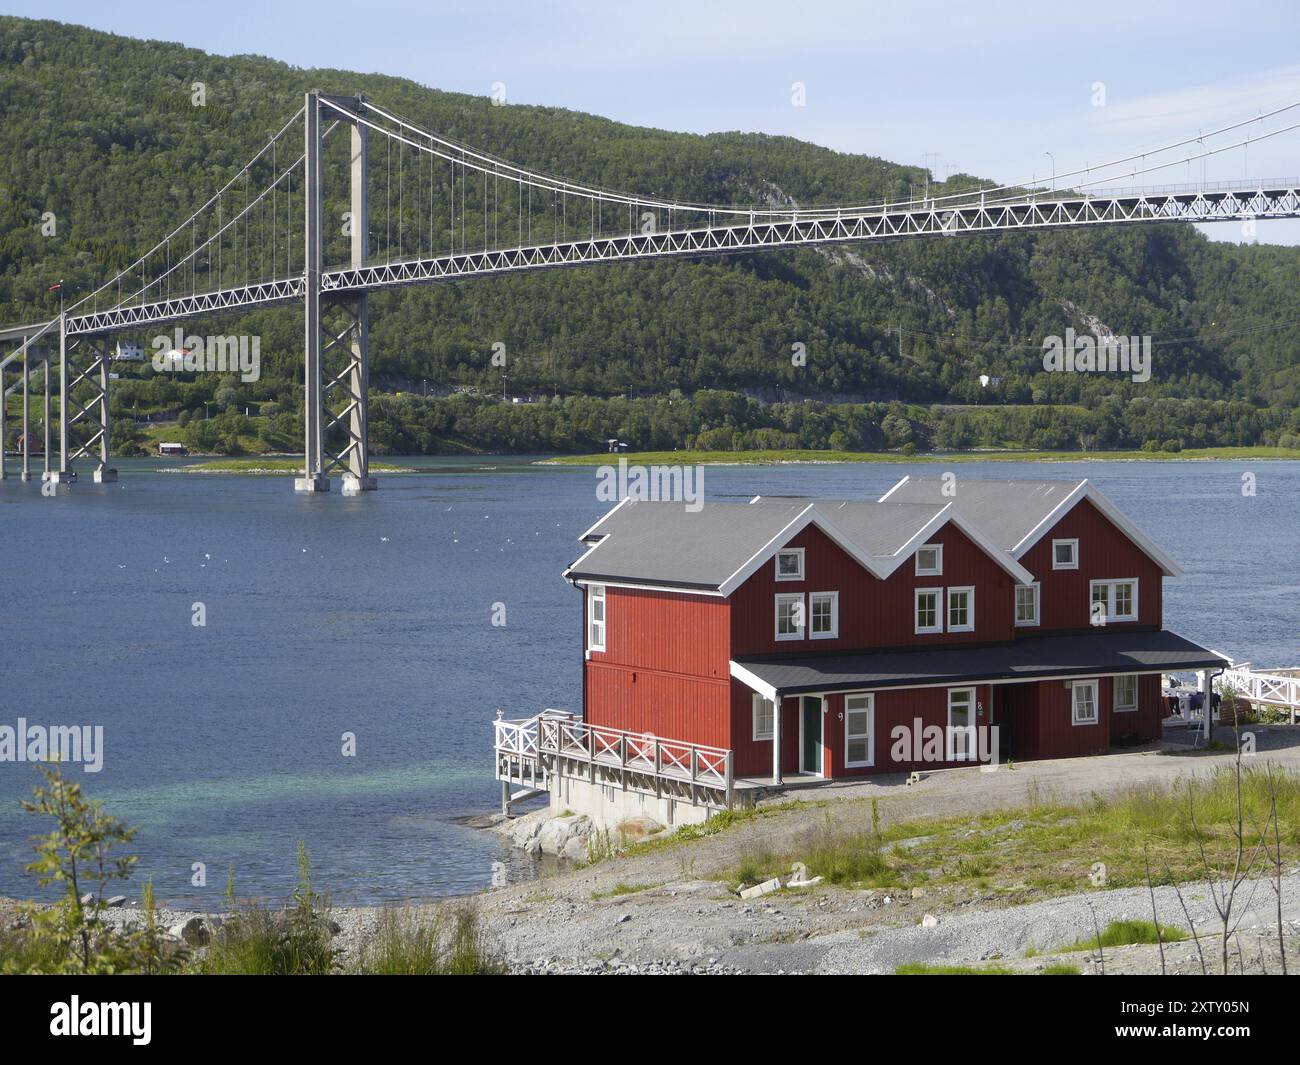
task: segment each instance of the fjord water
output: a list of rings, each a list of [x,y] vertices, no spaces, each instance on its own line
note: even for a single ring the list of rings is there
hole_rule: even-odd
[[[498,707],[514,718],[548,707],[580,709],[581,623],[578,594],[560,576],[581,550],[575,538],[603,512],[593,469],[534,466],[524,458],[419,461],[420,473],[382,477],[380,491],[359,498],[295,496],[286,477],[161,473],[153,461],[121,461],[117,485],[78,484],[50,499],[13,479],[0,486],[0,723],[104,725],[103,771],[70,770],[91,795],[140,830],[132,849],[142,857],[127,895],[152,876],[160,900],[218,906],[231,867],[241,896],[281,897],[292,889],[296,840],[307,843],[318,888],[342,904],[472,892],[500,878],[529,876],[529,860],[509,854],[495,835],[458,824],[458,816],[493,811],[500,795],[491,775],[491,722]],[[1300,665],[1300,462],[954,464],[958,477],[1090,477],[1186,569],[1184,577],[1166,581],[1165,625],[1191,638],[1262,666]],[[937,474],[940,464],[707,467],[703,485],[708,499],[746,499],[760,493],[875,499],[905,472]],[[0,762],[0,895],[32,896],[30,835],[46,827],[17,807],[38,777],[30,763]],[[344,732],[356,735],[356,757],[341,756]],[[191,885],[195,862],[206,865],[207,887]],[[196,602],[206,608],[206,626],[191,624]],[[1254,496],[1241,493],[1245,472],[1257,478]]]

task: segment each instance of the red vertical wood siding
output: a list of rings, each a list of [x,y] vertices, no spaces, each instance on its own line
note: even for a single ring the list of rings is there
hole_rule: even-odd
[[[590,653],[590,662],[619,664],[686,675],[725,678],[729,676],[730,640],[727,601],[719,597],[606,586],[606,651]]]
[[[654,734],[666,738],[723,747],[732,747],[728,604],[722,598],[606,586],[606,650],[590,652],[585,668],[586,720],[592,724]],[[584,618],[587,593],[584,589]]]
[[[1072,690],[1061,680],[1038,682],[1038,713],[1039,725],[1037,750],[1034,758],[1055,758],[1105,753],[1109,748],[1110,697],[1111,691],[1109,678],[1102,678],[1099,685],[1099,705],[1098,722],[1086,725],[1074,725],[1072,719]]]
[[[1026,636],[1050,630],[1084,630],[1089,628],[1091,602],[1090,581],[1138,578],[1138,620],[1134,622],[1111,622],[1107,624],[1158,627],[1162,624],[1162,570],[1088,500],[1084,499],[1075,505],[1020,561],[1040,583],[1040,626],[1016,630]],[[1079,570],[1053,570],[1052,565],[1052,543],[1053,539],[1079,539]]]
[[[730,724],[730,681],[713,678],[698,678],[619,666],[589,664],[588,669],[588,723],[723,748],[732,747]]]
[[[1014,581],[1004,569],[951,523],[939,530],[929,542],[943,544],[943,575],[936,577],[916,577],[914,559],[909,559],[884,581],[875,577],[815,526],[809,526],[783,546],[805,549],[805,580],[797,582],[776,580],[772,561],[765,564],[732,595],[731,627],[733,656],[769,653],[820,653],[873,648],[943,646],[959,643],[989,643],[1011,640],[1014,635]],[[781,593],[839,592],[839,636],[835,639],[775,640],[775,596]],[[916,635],[914,590],[923,587],[972,587],[975,591],[975,626],[972,632]]]
[[[1161,679],[1159,674],[1138,675],[1137,682],[1138,705],[1136,711],[1116,712],[1113,708],[1113,688],[1109,709],[1111,715],[1110,732],[1112,743],[1124,736],[1130,736],[1140,742],[1149,742],[1159,738],[1162,730]]]

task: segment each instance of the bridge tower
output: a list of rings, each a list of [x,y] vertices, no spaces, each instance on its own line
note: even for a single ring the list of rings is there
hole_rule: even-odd
[[[77,459],[97,453],[97,464],[93,474],[94,483],[109,483],[117,480],[117,471],[109,466],[111,426],[109,407],[109,373],[111,337],[107,336],[69,336],[65,314],[59,316],[59,371],[60,391],[58,468],[49,471],[43,478],[57,482],[68,482],[77,479],[73,466]],[[79,443],[73,444],[71,431],[84,422],[89,434]],[[47,404],[49,364],[46,360]],[[46,418],[48,439],[49,413],[47,409]],[[47,470],[49,446],[47,442]]]
[[[376,489],[377,485],[369,470],[368,431],[368,299],[364,289],[325,296],[321,287],[323,231],[321,92],[306,93],[304,117],[304,191],[305,197],[304,264],[305,370],[304,382],[305,474],[294,481],[296,492],[328,492],[331,470],[341,470],[343,493],[350,494]],[[350,123],[350,262],[355,269],[364,266],[369,253],[368,128],[359,121],[363,104],[360,97],[324,97],[348,113],[340,119]],[[344,444],[337,453],[329,451],[329,432],[340,428]],[[331,367],[342,364],[337,374],[325,368],[327,357]]]

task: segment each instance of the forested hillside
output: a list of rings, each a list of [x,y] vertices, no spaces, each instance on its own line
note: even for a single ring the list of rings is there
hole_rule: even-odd
[[[373,440],[389,450],[588,450],[615,436],[637,447],[959,447],[1012,445],[1114,448],[1168,441],[1187,446],[1292,442],[1300,431],[1300,346],[1293,327],[1300,315],[1300,249],[1214,244],[1189,227],[1148,227],[927,241],[555,271],[386,293],[372,299]],[[94,287],[196,208],[300,105],[304,89],[360,93],[431,130],[533,168],[602,186],[699,202],[742,203],[788,199],[802,205],[905,197],[921,171],[782,138],[736,133],[697,136],[630,127],[589,115],[435,91],[405,80],[330,70],[302,70],[259,57],[216,57],[180,45],[133,40],[57,23],[0,17],[0,320],[36,320],[58,310],[48,286],[61,277],[70,300]],[[301,315],[276,309],[202,324],[202,331],[260,334],[264,376],[248,386],[202,373],[190,379],[139,372],[116,383],[117,440],[126,448],[144,439],[144,418],[180,418],[193,446],[208,451],[297,445]],[[1123,335],[1152,336],[1152,378],[1042,372],[1042,338],[1100,323]],[[511,352],[507,378],[488,359],[497,341]],[[188,104],[196,80],[206,85],[207,107]],[[54,237],[40,232],[46,211],[60,222]],[[805,344],[807,365],[792,365],[791,345]]]

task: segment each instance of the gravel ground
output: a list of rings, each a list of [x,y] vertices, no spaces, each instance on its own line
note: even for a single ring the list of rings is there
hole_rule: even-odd
[[[744,822],[716,836],[599,863],[491,892],[480,898],[480,912],[516,964],[532,970],[580,971],[593,961],[645,967],[669,962],[730,967],[749,972],[890,972],[902,961],[977,961],[997,955],[1021,958],[1031,943],[1040,950],[1080,939],[1092,928],[1091,902],[1101,925],[1125,917],[1150,918],[1150,901],[1141,888],[1097,892],[1012,906],[1002,897],[957,887],[921,894],[815,888],[742,903],[722,881],[749,849],[793,849],[808,830],[830,821],[836,828],[869,828],[874,798],[883,824],[975,813],[1038,801],[1074,802],[1141,784],[1209,773],[1232,762],[1232,755],[1153,748],[1103,757],[1022,764],[992,772],[966,769],[933,773],[912,788],[901,777],[790,792],[769,798],[767,805],[796,798],[808,804]],[[1183,891],[1200,934],[1213,910],[1203,886]],[[1157,894],[1161,922],[1186,928],[1176,897],[1168,889]],[[1275,765],[1300,770],[1300,749],[1293,747],[1268,754]],[[1142,948],[1132,948],[1132,963],[1158,973],[1158,951],[1144,961]],[[1271,916],[1256,913],[1242,923],[1274,926]],[[934,928],[917,927],[927,912],[939,918]],[[1289,878],[1283,896],[1294,897],[1300,884]],[[1287,909],[1286,921],[1300,919],[1300,909]]]

